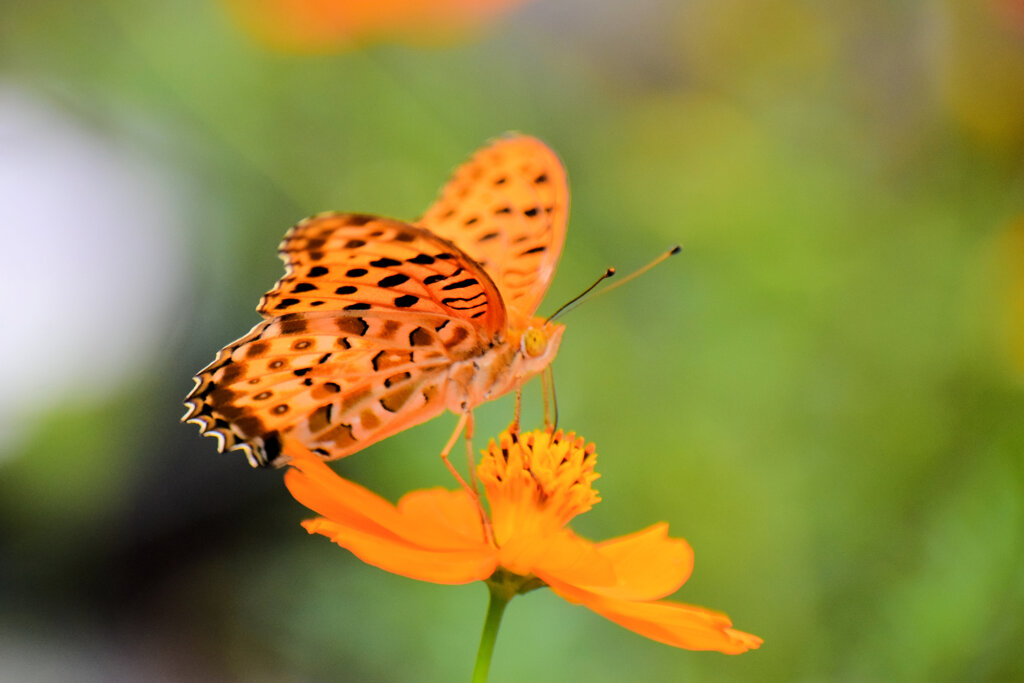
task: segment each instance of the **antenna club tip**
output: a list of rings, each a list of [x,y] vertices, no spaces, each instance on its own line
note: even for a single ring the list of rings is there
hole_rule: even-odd
[[[606,270],[605,277],[610,277],[615,275],[616,271],[615,267],[610,267]]]
[[[668,251],[669,255],[674,255],[680,253],[682,249],[681,245],[677,244]]]

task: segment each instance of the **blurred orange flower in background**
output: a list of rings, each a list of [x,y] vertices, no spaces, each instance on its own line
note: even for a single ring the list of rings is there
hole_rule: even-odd
[[[370,565],[411,578],[442,584],[461,584],[479,580],[502,581],[521,593],[546,585],[569,602],[583,605],[618,624],[654,640],[677,647],[737,654],[760,646],[762,639],[734,629],[727,615],[698,607],[661,600],[685,584],[693,568],[693,552],[686,540],[669,538],[665,522],[600,544],[579,537],[565,525],[600,500],[590,484],[596,479],[594,446],[573,435],[540,430],[518,435],[502,432],[497,443],[492,440],[476,470],[490,508],[491,541],[474,500],[465,490],[429,489],[408,493],[395,505],[341,477],[312,454],[295,458],[284,479],[296,500],[322,516],[302,523],[309,532],[325,535]]]
[[[988,0],[992,7],[993,11],[1005,21],[1007,25],[1019,31],[1024,35],[1024,0]]]
[[[224,0],[231,13],[244,28],[259,40],[273,48],[295,52],[319,53],[348,49],[360,43],[381,40],[394,40],[427,44],[452,40],[496,17],[509,8],[522,4],[528,0]]]

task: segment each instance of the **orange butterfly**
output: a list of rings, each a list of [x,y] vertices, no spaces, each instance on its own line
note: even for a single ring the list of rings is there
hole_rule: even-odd
[[[364,214],[323,213],[304,220],[290,230],[279,247],[287,273],[261,300],[257,310],[266,319],[223,350],[196,377],[183,420],[199,425],[201,434],[218,436],[220,450],[243,450],[253,466],[286,464],[290,444],[326,459],[341,458],[442,413],[446,408],[462,416],[441,457],[445,458],[459,432],[470,429],[473,408],[515,389],[548,367],[556,354],[564,327],[534,315],[554,272],[564,242],[569,205],[565,171],[555,154],[535,137],[506,136],[481,149],[457,169],[433,206],[414,224]]]

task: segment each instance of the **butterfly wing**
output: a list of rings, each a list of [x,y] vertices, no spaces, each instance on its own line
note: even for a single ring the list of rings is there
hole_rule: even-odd
[[[278,250],[286,265],[286,274],[261,300],[257,310],[265,318],[306,311],[396,311],[436,313],[466,320],[479,328],[480,335],[489,338],[503,335],[507,325],[505,308],[496,286],[486,271],[460,248],[422,228],[394,220],[359,214],[328,212],[302,221],[287,233]]]
[[[455,171],[435,202],[416,223],[451,241],[484,267],[498,287],[507,306],[520,317],[532,315],[543,298],[555,270],[565,238],[569,198],[565,171],[557,156],[541,141],[529,136],[508,135],[479,150]]]
[[[500,294],[484,271],[454,245],[420,228],[391,220],[353,214],[331,214],[310,218],[291,229],[281,246],[287,273],[260,301],[259,312],[268,318],[243,337],[221,350],[216,359],[196,376],[196,386],[186,399],[186,420],[198,424],[202,433],[218,436],[220,449],[242,449],[254,465],[285,464],[289,440],[295,440],[327,459],[341,458],[444,411],[448,371],[454,362],[478,355],[501,338],[507,326]]]

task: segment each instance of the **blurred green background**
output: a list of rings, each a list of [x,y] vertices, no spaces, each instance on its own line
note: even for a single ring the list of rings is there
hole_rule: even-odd
[[[254,304],[282,273],[275,246],[291,223],[325,209],[363,211],[410,219],[424,210],[453,167],[490,138],[510,129],[538,135],[560,154],[569,170],[573,204],[565,252],[542,312],[551,312],[611,264],[628,271],[677,241],[684,253],[631,285],[572,312],[556,364],[561,425],[597,443],[603,502],[573,525],[586,536],[605,539],[664,519],[696,549],[696,572],[674,599],[726,611],[739,628],[764,637],[762,650],[737,657],[677,650],[645,640],[542,590],[511,603],[491,669],[493,681],[1024,681],[1024,392],[1024,5],[1017,0],[898,2],[763,0],[537,0],[439,45],[380,40],[313,55],[272,50],[218,3],[39,2],[0,2],[0,226],[5,244],[0,431],[0,680],[468,681],[487,598],[484,586],[440,587],[386,575],[298,526],[310,513],[288,496],[278,471],[257,471],[178,421],[192,374],[257,321]],[[449,414],[336,464],[336,470],[394,499],[408,489],[452,482],[435,455],[455,423]],[[507,399],[478,410],[478,435],[495,435],[511,416]],[[539,388],[530,386],[526,425],[539,423]]]

